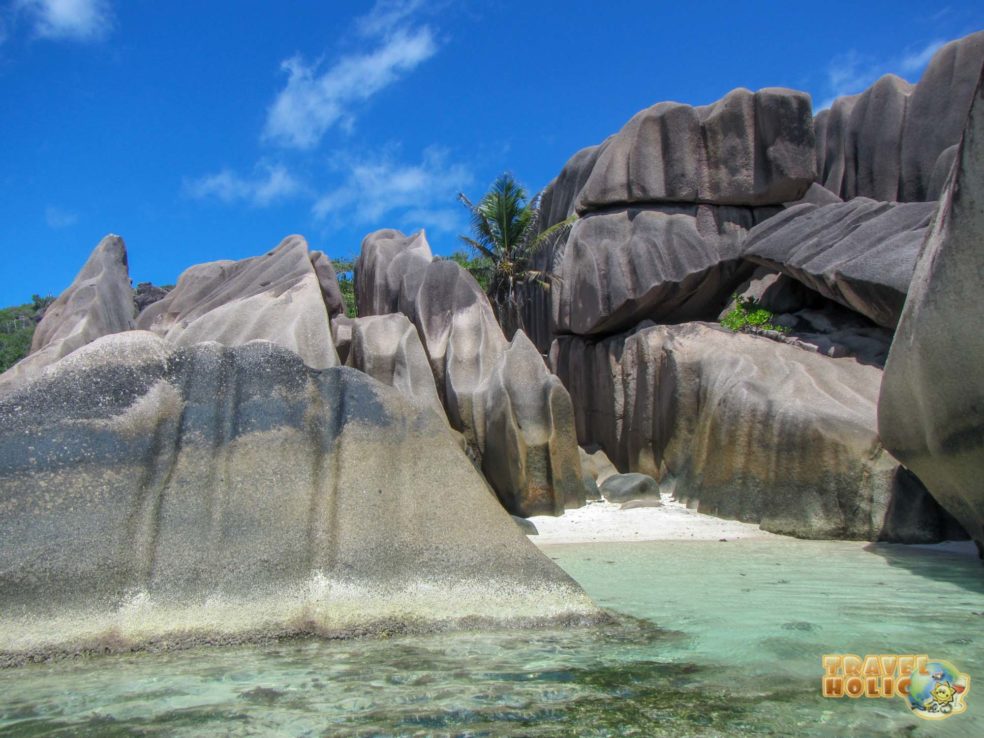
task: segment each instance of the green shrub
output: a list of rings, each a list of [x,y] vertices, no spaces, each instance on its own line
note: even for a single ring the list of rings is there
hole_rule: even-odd
[[[720,322],[724,326],[735,332],[739,332],[749,328],[755,328],[780,332],[788,332],[787,328],[773,324],[774,314],[760,305],[754,297],[744,298],[736,293],[733,297],[736,306],[723,317]]]

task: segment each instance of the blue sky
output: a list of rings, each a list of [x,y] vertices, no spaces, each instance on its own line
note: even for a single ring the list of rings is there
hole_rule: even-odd
[[[984,6],[979,2],[850,2],[800,3],[668,2],[383,0],[379,2],[75,0],[0,0],[0,245],[3,249],[0,307],[64,289],[103,234],[117,232],[127,241],[133,280],[172,284],[184,268],[198,262],[260,254],[295,232],[335,257],[355,256],[363,235],[378,228],[425,229],[436,252],[451,253],[468,221],[455,193],[478,197],[501,171],[510,170],[533,192],[545,185],[575,151],[615,132],[633,113],[663,99],[708,104],[735,87],[785,86],[809,91],[818,109],[836,95],[857,92],[888,71],[916,82],[933,50],[943,42],[984,28]]]

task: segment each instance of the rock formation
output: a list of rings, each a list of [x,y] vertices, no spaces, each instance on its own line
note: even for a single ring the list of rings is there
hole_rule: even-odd
[[[645,319],[672,322],[715,318],[735,288],[750,276],[753,268],[741,259],[741,244],[748,230],[780,210],[784,203],[807,197],[815,176],[813,127],[808,95],[790,90],[767,89],[754,93],[739,88],[712,105],[698,107],[662,102],[635,115],[619,132],[598,146],[577,153],[544,192],[541,203],[542,230],[577,212],[582,216],[566,238],[560,237],[539,258],[538,267],[558,277],[549,293],[532,286],[528,288],[523,320],[540,351],[546,351],[554,334],[602,335],[628,329]]]
[[[319,252],[309,252],[307,242],[300,236],[290,236],[268,254],[239,261],[219,261],[192,266],[182,274],[175,288],[164,299],[149,306],[137,319],[137,328],[152,331],[176,345],[187,346],[206,341],[214,341],[229,346],[240,345],[256,339],[269,340],[296,353],[312,368],[327,368],[338,364],[329,322],[329,310],[337,310],[342,301],[330,262]]]
[[[909,474],[879,445],[875,409],[882,372],[849,359],[835,360],[759,337],[732,333],[715,325],[691,323],[678,326],[652,326],[595,343],[579,337],[558,337],[551,356],[555,370],[572,394],[580,443],[599,443],[620,469],[652,475],[668,491],[705,513],[759,523],[764,530],[809,538],[844,538],[868,540],[937,541],[959,530]]]
[[[127,255],[123,239],[113,234],[105,236],[94,250],[73,282],[47,309],[43,318],[35,330],[29,355],[0,376],[0,393],[21,386],[40,374],[41,370],[81,347],[105,335],[133,329],[135,310],[128,270]]]
[[[746,259],[775,269],[795,279],[820,294],[866,316],[879,325],[893,329],[898,321],[922,242],[936,207],[935,203],[891,203],[858,198],[848,202],[818,207],[810,204],[803,204],[787,209],[751,230],[741,249]]]
[[[0,663],[14,663],[55,653],[224,641],[298,633],[344,635],[454,627],[456,623],[537,622],[598,614],[575,583],[533,547],[495,500],[442,421],[407,402],[399,393],[350,368],[312,369],[291,352],[262,340],[229,349],[213,342],[178,348],[145,331],[108,336],[69,355],[35,382],[0,399]]]
[[[925,483],[935,498],[962,523],[984,553],[984,392],[984,303],[981,296],[984,283],[984,74],[979,80],[953,172],[916,269],[887,363],[879,407],[879,430],[886,446]]]
[[[818,113],[815,120],[817,169],[819,182],[845,200],[861,196],[878,200],[910,202],[935,200],[948,171],[967,116],[984,59],[984,35],[983,31],[946,44],[933,57],[918,84],[912,85],[892,75],[885,76],[862,94],[836,99],[830,109]]]
[[[390,314],[345,320],[349,335],[345,365],[356,369],[381,382],[398,390],[415,406],[432,409],[442,421],[446,421],[443,407],[438,396],[426,354],[414,327],[403,314]]]
[[[433,260],[423,232],[408,237],[397,231],[383,230],[366,236],[355,271],[356,294],[361,316],[379,310],[402,312],[413,323],[426,351],[437,390],[452,428],[460,431],[503,504],[515,515],[560,514],[566,506],[577,506],[585,502],[568,394],[546,369],[540,356],[524,334],[517,334],[511,344],[505,339],[484,293],[472,276],[453,261]]]

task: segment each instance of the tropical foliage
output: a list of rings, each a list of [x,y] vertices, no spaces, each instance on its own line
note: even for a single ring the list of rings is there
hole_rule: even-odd
[[[345,305],[345,312],[348,317],[353,318],[357,316],[354,282],[354,260],[348,259],[332,259],[332,264],[335,271],[337,280]]]
[[[38,295],[33,295],[32,303],[0,309],[0,372],[5,371],[26,356],[29,352],[37,320],[41,314],[55,298],[51,296],[42,297]]]
[[[733,297],[736,306],[724,316],[720,321],[722,325],[736,332],[752,328],[782,332],[788,332],[787,328],[776,325],[772,322],[774,318],[774,314],[760,305],[754,297],[745,298],[736,293]]]
[[[483,276],[479,281],[484,287],[503,331],[509,339],[523,326],[521,311],[522,290],[532,284],[538,284],[547,290],[557,277],[537,267],[535,258],[541,249],[571,225],[576,215],[541,231],[539,214],[540,196],[529,199],[526,191],[508,172],[498,178],[478,203],[474,203],[463,194],[458,197],[471,213],[471,236],[459,236],[476,254],[474,270]]]

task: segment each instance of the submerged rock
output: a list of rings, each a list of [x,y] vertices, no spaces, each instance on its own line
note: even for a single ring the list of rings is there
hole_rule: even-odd
[[[36,381],[0,400],[0,663],[13,663],[57,653],[242,640],[305,632],[339,636],[452,627],[462,623],[532,623],[598,614],[577,584],[534,548],[498,504],[441,420],[407,402],[400,393],[350,368],[310,369],[293,353],[262,340],[229,349],[214,342],[177,348],[148,332],[136,331],[103,338],[72,354]]]
[[[46,310],[43,318],[35,330],[29,355],[0,376],[0,393],[14,389],[37,377],[43,369],[79,348],[103,336],[132,329],[134,325],[135,308],[128,270],[127,253],[123,239],[115,235],[108,235],[101,240],[71,284]]]
[[[984,290],[984,74],[978,84],[953,173],[917,265],[886,366],[879,407],[879,430],[886,446],[925,482],[933,496],[962,523],[984,552],[984,340],[984,302],[981,295]]]
[[[675,326],[655,326],[595,343],[571,336],[556,340],[551,358],[574,401],[579,441],[600,444],[620,468],[651,475],[682,501],[695,505],[700,512],[759,524],[765,530],[802,537],[927,542],[949,537],[957,527],[879,443],[875,415],[881,371],[849,359],[837,360],[755,336],[734,333],[713,325],[694,323]]]
[[[152,331],[176,345],[187,346],[206,341],[215,341],[227,346],[241,345],[252,340],[268,340],[298,354],[309,367],[320,369],[339,364],[331,334],[328,311],[337,309],[332,286],[334,273],[327,259],[319,252],[309,252],[307,243],[301,236],[289,236],[268,254],[239,261],[218,261],[193,266],[182,274],[175,288],[163,299],[144,310],[137,319],[137,328]]]

